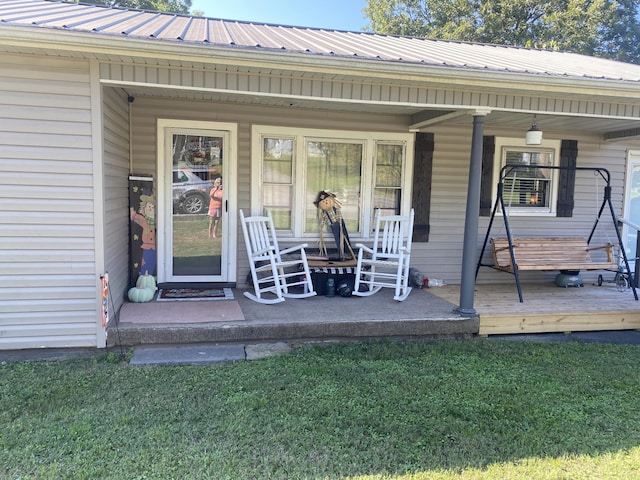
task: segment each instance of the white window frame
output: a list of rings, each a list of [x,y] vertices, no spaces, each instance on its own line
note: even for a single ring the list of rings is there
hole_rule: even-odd
[[[542,140],[541,145],[526,145],[525,140],[520,138],[500,137],[496,137],[495,144],[492,195],[493,202],[497,197],[497,185],[500,179],[501,170],[504,166],[506,161],[506,152],[510,150],[520,150],[524,149],[531,152],[542,151],[553,151],[553,166],[559,166],[560,162],[560,158],[561,140]],[[510,216],[556,216],[556,209],[558,195],[559,181],[558,170],[551,169],[550,194],[548,207],[525,207],[510,206],[504,202]],[[502,215],[502,211],[498,207],[496,214]]]
[[[306,145],[310,141],[363,143],[363,150],[360,201],[359,232],[349,232],[350,237],[361,239],[371,238],[372,232],[373,205],[376,143],[395,143],[404,145],[404,162],[402,168],[402,191],[400,213],[407,214],[411,207],[414,137],[412,133],[377,132],[298,128],[263,125],[254,125],[252,129],[251,190],[251,211],[253,215],[261,214],[263,210],[262,200],[263,168],[263,138],[268,137],[278,137],[295,138],[295,146],[293,171],[294,181],[292,208],[292,230],[277,232],[280,237],[296,239],[319,238],[319,232],[304,232],[304,201],[306,181]]]

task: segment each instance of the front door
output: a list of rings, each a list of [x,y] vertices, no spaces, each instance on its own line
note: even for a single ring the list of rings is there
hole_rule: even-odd
[[[625,200],[623,212],[623,217],[629,222],[636,226],[640,226],[640,151],[628,151],[625,192]],[[637,254],[636,249],[637,230],[625,223],[622,230],[623,242],[631,270],[635,271],[635,259]]]
[[[235,125],[207,122],[192,122],[159,120],[158,145],[160,154],[159,183],[162,193],[159,198],[158,251],[159,249],[158,281],[174,283],[226,283],[235,281],[235,242],[230,240],[235,231],[235,217],[229,213],[236,210],[230,199],[235,198]]]

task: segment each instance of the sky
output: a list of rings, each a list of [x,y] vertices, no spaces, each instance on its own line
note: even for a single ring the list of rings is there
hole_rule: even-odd
[[[273,23],[283,25],[325,28],[340,30],[361,31],[368,22],[363,16],[362,11],[366,4],[366,0],[192,0],[192,10],[204,11],[204,15],[208,17],[235,20],[251,21],[263,23]]]

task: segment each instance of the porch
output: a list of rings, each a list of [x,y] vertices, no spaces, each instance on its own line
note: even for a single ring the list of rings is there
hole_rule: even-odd
[[[247,342],[375,338],[390,337],[468,336],[478,332],[478,319],[461,317],[454,312],[455,305],[425,290],[414,289],[405,302],[393,301],[393,289],[385,289],[371,297],[336,297],[317,296],[304,299],[291,299],[275,305],[264,305],[251,301],[243,295],[243,289],[233,289],[234,299],[221,301],[154,301],[147,303],[125,303],[120,311],[118,321],[108,326],[108,346],[150,344]]]
[[[593,282],[585,281],[583,287],[560,288],[553,283],[522,283],[524,302],[520,303],[515,283],[493,284],[479,284],[475,286],[474,306],[480,318],[478,335],[483,335],[594,331],[640,329],[640,302],[636,301],[630,288],[619,291],[614,283],[607,282],[613,278],[613,273],[604,276],[605,282],[600,286]],[[459,286],[454,285],[428,290],[442,299],[455,303],[459,298]]]
[[[480,318],[464,318],[454,311],[459,301],[460,286],[452,285],[422,290],[414,289],[405,302],[395,302],[390,288],[368,298],[319,296],[300,300],[291,300],[275,305],[260,305],[244,297],[242,289],[233,289],[234,300],[125,303],[120,311],[118,321],[109,325],[107,346],[151,344],[248,342],[379,338],[386,337],[403,338],[508,334],[640,329],[640,302],[635,301],[630,289],[620,292],[613,283],[595,284],[586,282],[582,288],[560,288],[551,283],[523,285],[524,303],[519,303],[514,283],[476,285],[474,306]]]

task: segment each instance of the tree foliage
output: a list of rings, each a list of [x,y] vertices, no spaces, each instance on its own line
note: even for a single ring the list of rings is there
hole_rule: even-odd
[[[376,33],[393,34],[517,46],[550,50],[560,50],[636,63],[640,63],[640,24],[638,18],[639,0],[389,0],[368,0],[364,11],[370,23],[367,28]]]
[[[85,3],[104,5],[123,8],[139,9],[157,11],[177,13],[184,14],[188,14],[191,8],[192,0],[79,0],[80,2]]]

